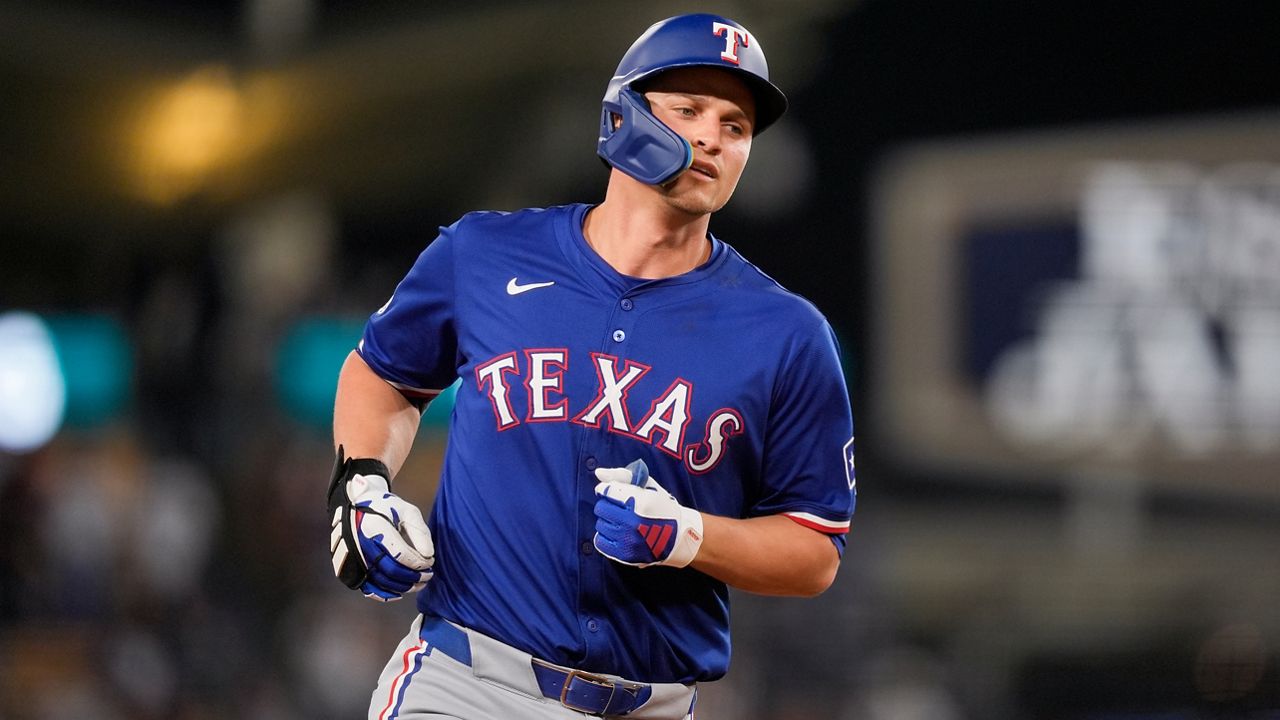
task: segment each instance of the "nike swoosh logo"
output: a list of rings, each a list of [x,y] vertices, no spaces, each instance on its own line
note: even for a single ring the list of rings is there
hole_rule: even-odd
[[[520,285],[517,281],[517,277],[513,277],[509,281],[506,287],[506,292],[510,295],[514,296],[525,292],[554,285],[555,281],[537,282]]]

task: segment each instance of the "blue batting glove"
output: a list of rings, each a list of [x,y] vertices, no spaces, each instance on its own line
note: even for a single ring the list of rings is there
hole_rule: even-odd
[[[703,519],[700,513],[682,505],[653,478],[643,460],[636,460],[624,468],[599,468],[594,472],[598,480],[595,490],[598,499],[594,509],[597,519],[593,543],[600,553],[619,563],[640,567],[655,565],[685,567],[695,558],[703,540]]]

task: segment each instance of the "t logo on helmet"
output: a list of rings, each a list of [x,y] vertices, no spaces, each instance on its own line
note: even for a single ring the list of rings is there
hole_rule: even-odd
[[[749,35],[745,30],[720,22],[713,22],[713,35],[725,37],[725,49],[721,54],[721,58],[735,64],[739,64],[738,51],[739,44],[744,47],[749,46]]]

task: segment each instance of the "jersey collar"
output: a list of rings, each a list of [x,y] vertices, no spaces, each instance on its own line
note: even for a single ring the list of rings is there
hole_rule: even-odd
[[[683,274],[654,280],[635,278],[621,274],[611,266],[588,244],[582,229],[586,214],[595,205],[591,204],[570,205],[570,212],[563,215],[557,229],[557,235],[566,257],[588,283],[601,285],[601,289],[615,295],[641,291],[645,289],[698,283],[712,276],[723,266],[728,255],[726,245],[709,232],[708,237],[712,245],[710,256],[703,264]]]

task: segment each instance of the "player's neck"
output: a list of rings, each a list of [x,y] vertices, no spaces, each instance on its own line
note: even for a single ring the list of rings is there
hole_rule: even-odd
[[[611,185],[605,201],[590,211],[584,222],[583,232],[589,245],[616,271],[632,277],[654,279],[679,275],[697,268],[708,259],[711,249],[708,233],[710,214],[692,215],[671,207],[651,192],[647,198],[643,194],[619,192]]]

